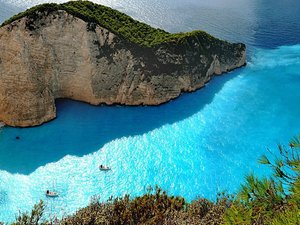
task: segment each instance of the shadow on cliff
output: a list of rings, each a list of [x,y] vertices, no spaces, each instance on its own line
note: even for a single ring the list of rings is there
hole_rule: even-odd
[[[113,106],[92,106],[87,104],[69,100],[57,99],[57,119],[38,127],[28,128],[16,128],[6,127],[0,134],[0,169],[13,173],[29,174],[39,167],[51,162],[57,161],[67,155],[71,155],[82,156],[89,153],[95,152],[108,142],[118,138],[136,135],[140,135],[167,124],[171,124],[182,120],[193,115],[203,109],[203,107],[212,101],[216,93],[218,93],[226,82],[241,72],[239,70],[223,76],[216,77],[205,87],[193,93],[184,94],[175,100],[159,106],[143,107]]]

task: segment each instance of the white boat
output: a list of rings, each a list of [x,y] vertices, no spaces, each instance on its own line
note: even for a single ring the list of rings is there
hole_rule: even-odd
[[[0,128],[5,126],[5,123],[4,122],[0,122]]]
[[[111,170],[111,168],[107,166],[101,165],[100,164],[99,169],[102,171],[107,171]]]
[[[57,192],[55,192],[47,190],[46,192],[46,196],[49,197],[58,197],[59,196]]]

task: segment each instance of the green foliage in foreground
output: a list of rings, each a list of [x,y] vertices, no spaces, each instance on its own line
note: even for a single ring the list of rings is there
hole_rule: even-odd
[[[280,156],[274,156],[274,160],[270,160],[267,156],[262,156],[259,161],[262,164],[270,166],[273,171],[271,178],[264,178],[260,179],[253,175],[246,176],[246,183],[242,185],[240,191],[233,202],[231,207],[226,212],[224,216],[225,223],[228,224],[242,225],[251,224],[293,225],[300,224],[300,151],[300,136],[291,141],[288,149],[282,146],[278,146]]]
[[[181,43],[190,37],[198,37],[207,40],[215,39],[208,34],[202,31],[196,31],[185,33],[172,34],[160,29],[156,29],[144,23],[135,20],[125,14],[113,9],[87,1],[71,1],[63,4],[48,3],[36,6],[16,15],[4,22],[1,26],[4,26],[10,23],[26,16],[34,20],[40,17],[39,13],[42,12],[48,13],[59,10],[64,10],[73,15],[89,23],[89,29],[91,30],[95,29],[95,25],[98,24],[112,32],[119,35],[125,39],[145,47],[151,47],[163,43],[171,43],[169,42]]]
[[[41,200],[39,203],[34,206],[31,212],[32,213],[20,213],[20,215],[16,218],[16,222],[12,223],[12,225],[46,225],[50,223],[46,222],[42,222],[42,217],[44,212],[45,206],[43,202]]]
[[[42,201],[34,206],[33,213],[29,214],[24,213],[19,216],[13,224],[14,225],[36,225],[40,224],[44,225],[49,224],[56,224],[71,225],[75,224],[86,225],[109,225],[146,224],[150,225],[169,224],[193,224],[198,225],[217,224],[221,224],[222,220],[222,216],[230,203],[230,198],[224,195],[219,195],[219,197],[215,203],[205,199],[199,198],[187,204],[183,198],[167,195],[168,194],[156,186],[155,190],[150,189],[142,196],[131,199],[129,195],[119,198],[110,198],[107,202],[101,203],[97,197],[93,198],[89,206],[79,210],[73,215],[66,217],[59,221],[44,221],[42,218],[42,213],[45,207]]]
[[[236,196],[231,196],[220,194],[215,202],[200,198],[189,203],[185,202],[184,198],[171,196],[157,187],[155,190],[149,189],[145,195],[131,199],[129,195],[121,198],[110,199],[106,202],[102,203],[96,198],[93,199],[90,205],[78,211],[74,214],[59,221],[59,224],[69,225],[70,224],[95,225],[142,224],[181,225],[185,224],[208,225],[300,225],[300,136],[291,141],[288,148],[280,146],[278,147],[280,155],[272,160],[265,156],[260,157],[260,163],[270,166],[274,172],[270,178],[264,178],[260,179],[253,174],[246,177],[245,182]],[[13,225],[52,224],[51,222],[41,222],[42,215],[44,210],[44,204],[41,202],[35,206],[31,214],[21,214]]]

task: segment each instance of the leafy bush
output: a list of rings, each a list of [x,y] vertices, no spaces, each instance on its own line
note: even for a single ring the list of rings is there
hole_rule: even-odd
[[[124,197],[110,198],[105,204],[101,203],[97,200],[92,202],[89,206],[79,211],[73,216],[71,216],[63,220],[63,224],[162,224],[168,214],[174,211],[179,211],[184,209],[186,204],[183,198],[179,197],[169,196],[163,191],[157,187],[154,192],[150,189],[145,195],[131,199],[129,195],[125,195]]]
[[[98,198],[94,198],[90,205],[80,210],[73,215],[62,220],[61,223],[67,225],[71,224],[96,225],[104,224],[107,225],[130,224],[151,224],[155,225],[170,224],[190,224],[205,225],[212,224],[216,225],[221,224],[224,211],[229,207],[230,198],[224,195],[220,196],[216,203],[200,198],[193,201],[190,204],[185,202],[184,198],[167,195],[167,193],[156,186],[155,190],[149,189],[147,193],[142,196],[131,199],[129,195],[119,198],[111,198],[105,203],[101,203]]]

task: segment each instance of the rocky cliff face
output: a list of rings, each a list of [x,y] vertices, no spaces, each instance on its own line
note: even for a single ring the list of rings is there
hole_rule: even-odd
[[[26,17],[0,28],[0,120],[11,126],[30,126],[37,125],[55,118],[56,114],[55,103],[55,98],[68,98],[96,104],[157,105],[168,101],[179,96],[182,91],[193,91],[201,87],[210,80],[213,75],[229,71],[245,64],[245,44],[230,44],[217,39],[205,40],[203,36],[189,38],[181,44],[171,43],[158,45],[152,48],[143,47],[127,41],[105,29],[97,25],[83,21],[63,11],[59,10],[48,14],[41,13],[39,20],[33,20]]]

